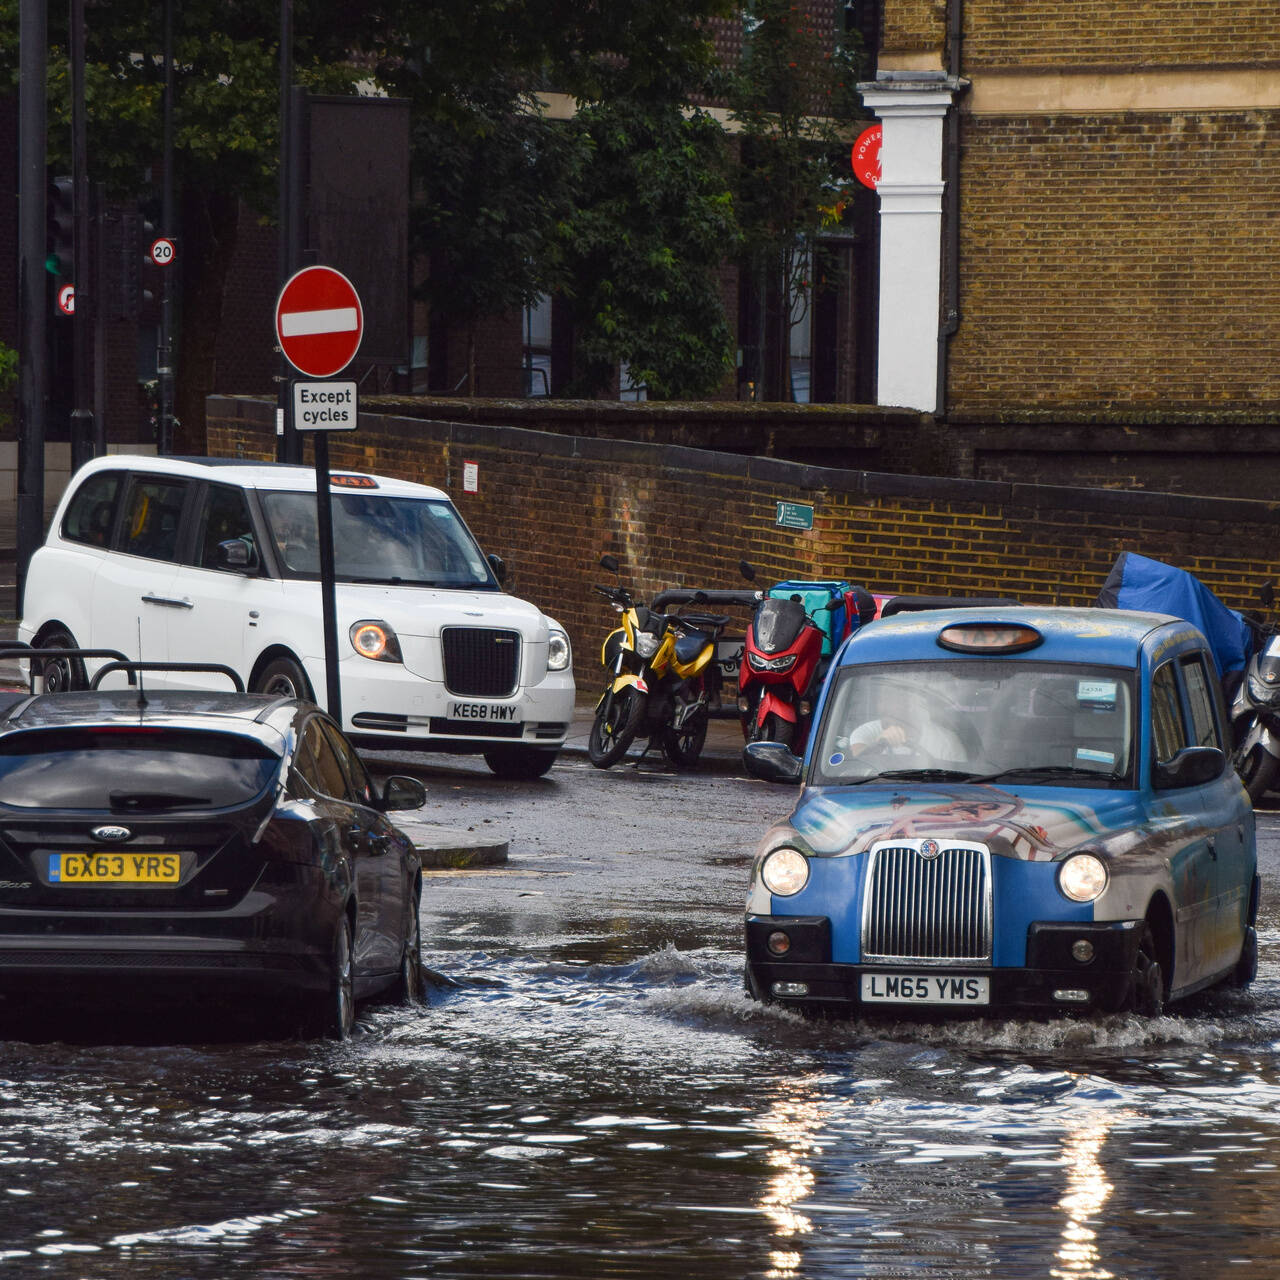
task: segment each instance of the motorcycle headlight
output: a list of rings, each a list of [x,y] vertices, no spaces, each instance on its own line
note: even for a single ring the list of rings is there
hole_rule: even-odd
[[[640,631],[636,633],[635,645],[636,651],[640,657],[646,660],[654,656],[660,646],[660,637],[647,632]]]
[[[371,660],[399,663],[403,661],[398,639],[392,628],[381,620],[365,620],[354,623],[349,630],[350,640],[355,651],[362,656]]]
[[[761,878],[766,888],[773,894],[779,896],[792,896],[805,887],[809,876],[808,858],[795,849],[784,847],[772,851],[764,858],[760,871]]]
[[[793,654],[771,659],[765,658],[752,652],[748,657],[749,665],[756,671],[783,672],[788,670],[795,664],[798,655]]]
[[[1061,864],[1058,876],[1059,886],[1064,895],[1073,901],[1081,903],[1092,902],[1100,896],[1106,887],[1108,878],[1105,864],[1094,854],[1082,853],[1069,858]]]

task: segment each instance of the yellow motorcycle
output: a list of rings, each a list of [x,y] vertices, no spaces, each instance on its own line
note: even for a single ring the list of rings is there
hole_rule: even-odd
[[[681,769],[695,766],[706,739],[710,706],[719,700],[721,677],[715,658],[718,637],[730,620],[728,616],[699,613],[665,614],[648,608],[620,585],[613,587],[595,584],[594,589],[606,597],[622,616],[622,625],[607,636],[602,647],[602,661],[609,678],[596,709],[588,744],[588,755],[594,766],[606,769],[622,759],[637,736],[649,738],[641,759],[656,742],[670,762]],[[600,566],[617,575],[620,571],[616,557],[605,555]]]

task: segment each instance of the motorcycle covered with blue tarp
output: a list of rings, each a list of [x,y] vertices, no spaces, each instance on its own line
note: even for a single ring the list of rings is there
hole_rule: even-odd
[[[1229,708],[1233,763],[1252,799],[1257,803],[1280,774],[1280,638],[1253,619],[1227,606],[1191,573],[1130,551],[1119,555],[1097,599],[1097,606],[1160,613],[1182,618],[1196,626],[1209,641]]]

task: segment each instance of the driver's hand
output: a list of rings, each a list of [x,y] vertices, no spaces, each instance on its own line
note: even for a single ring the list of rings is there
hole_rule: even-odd
[[[900,748],[906,745],[906,733],[904,727],[899,724],[890,724],[882,730],[879,741],[892,748]]]

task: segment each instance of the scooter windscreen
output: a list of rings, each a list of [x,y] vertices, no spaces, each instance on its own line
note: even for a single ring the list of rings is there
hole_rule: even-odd
[[[758,608],[753,623],[755,645],[762,653],[771,654],[782,652],[793,645],[808,620],[806,611],[801,603],[791,600],[770,598],[763,601]]]

